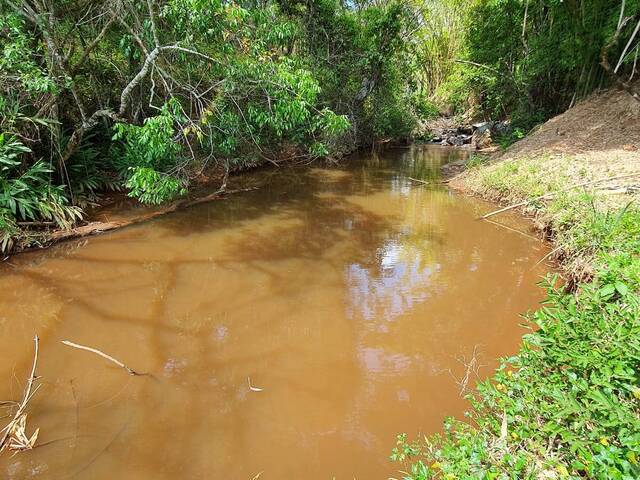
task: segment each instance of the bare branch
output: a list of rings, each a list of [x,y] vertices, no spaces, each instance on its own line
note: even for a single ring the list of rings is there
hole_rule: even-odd
[[[155,47],[159,47],[160,43],[158,33],[157,23],[156,21],[155,12],[153,6],[153,0],[147,0],[147,5],[149,13],[152,30],[153,37],[154,39]]]
[[[640,93],[635,86],[628,82],[625,82],[615,71],[611,66],[608,59],[608,52],[618,41],[622,30],[631,17],[627,17],[620,22],[617,30],[608,42],[602,47],[600,55],[600,64],[603,68],[611,77],[618,86],[629,93],[636,101],[640,102]],[[640,20],[634,32],[634,36],[640,26]]]
[[[116,20],[116,16],[114,13],[105,24],[102,29],[96,37],[92,40],[90,44],[86,46],[80,58],[77,62],[72,69],[71,73],[75,74],[89,56],[90,54],[98,44],[104,37],[109,29]]]
[[[100,356],[110,361],[115,364],[124,369],[131,375],[136,376],[144,375],[146,374],[136,372],[127,366],[122,362],[111,356],[97,349],[83,345],[77,344],[67,340],[60,342],[67,346],[74,348],[91,352]]]
[[[640,28],[640,20],[639,20],[628,41],[623,50],[622,54],[621,54],[614,70],[614,74],[615,72],[617,74],[619,69],[622,64],[627,53],[629,48],[633,42]]]
[[[182,47],[177,44],[173,45],[167,45],[154,48],[147,56],[143,65],[139,71],[123,90],[121,96],[119,114],[121,117],[125,114],[130,102],[130,97],[133,90],[147,75],[151,67],[157,60],[161,53],[172,50],[180,51],[204,58],[217,63],[217,60],[207,55],[201,53],[197,51]]]

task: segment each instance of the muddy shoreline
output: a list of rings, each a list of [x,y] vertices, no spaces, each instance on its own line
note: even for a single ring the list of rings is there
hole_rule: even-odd
[[[195,182],[196,186],[187,197],[159,206],[149,206],[143,205],[118,192],[105,195],[104,202],[89,211],[86,220],[80,225],[68,230],[57,229],[51,230],[26,230],[21,242],[17,242],[12,249],[2,258],[2,262],[18,254],[45,249],[62,242],[85,237],[98,235],[130,226],[139,224],[182,209],[208,202],[224,200],[232,195],[257,189],[259,185],[245,186],[238,188],[227,188],[223,171],[219,168],[200,175]],[[447,146],[431,143],[420,144],[379,142],[370,149],[362,148],[335,161],[324,160],[317,163],[321,165],[332,166],[343,164],[353,157],[369,151],[381,151],[389,148],[430,147],[449,149],[453,151],[472,151],[467,147]],[[265,169],[282,168],[293,168],[302,166],[291,162],[283,162],[276,167],[266,162],[251,168],[241,169],[230,173],[228,178],[231,183],[242,183],[242,177]],[[465,170],[466,160],[457,160],[441,167],[440,172],[442,183],[447,183]]]

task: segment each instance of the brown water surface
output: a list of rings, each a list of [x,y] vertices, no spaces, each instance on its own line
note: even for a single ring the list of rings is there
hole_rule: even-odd
[[[29,429],[40,427],[39,447],[32,451],[0,457],[0,478],[121,480],[236,479],[384,479],[401,468],[387,461],[397,433],[419,434],[439,431],[446,415],[461,416],[466,406],[456,384],[475,348],[486,376],[498,357],[516,352],[523,331],[518,314],[535,307],[543,293],[535,286],[545,268],[536,264],[547,248],[527,234],[528,224],[514,217],[501,217],[509,229],[473,219],[494,206],[451,193],[444,187],[424,187],[408,177],[432,177],[440,164],[460,155],[457,151],[415,146],[357,159],[342,167],[265,170],[235,180],[262,188],[173,214],[131,228],[15,258],[0,266],[0,399],[19,399],[31,364],[33,334],[41,336],[40,371],[43,384],[29,406]],[[134,377],[96,355],[61,345],[65,339],[99,348],[150,376]]]

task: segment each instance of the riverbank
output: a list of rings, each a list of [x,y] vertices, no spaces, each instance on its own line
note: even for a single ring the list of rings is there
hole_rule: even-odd
[[[480,383],[470,399],[472,406],[467,422],[447,420],[444,435],[409,443],[402,435],[392,457],[405,464],[410,479],[447,478],[585,478],[627,479],[640,478],[640,307],[640,209],[637,204],[640,179],[638,105],[623,92],[606,92],[549,121],[527,138],[493,159],[472,159],[466,172],[450,181],[453,188],[519,208],[533,220],[542,233],[554,244],[553,254],[568,282],[552,277],[544,282],[549,296],[540,310],[526,315],[539,329],[524,337],[520,353],[504,360],[492,379]],[[566,134],[580,129],[580,136]]]
[[[12,232],[12,236],[4,238],[0,229],[0,258],[6,260],[16,254],[34,250],[43,249],[64,241],[101,234],[144,222],[180,210],[204,203],[223,200],[235,194],[257,189],[261,187],[244,180],[260,169],[287,168],[313,165],[324,166],[333,166],[368,149],[361,148],[347,151],[338,158],[322,158],[302,161],[294,155],[275,162],[266,161],[250,166],[238,167],[226,173],[220,164],[201,172],[192,179],[192,186],[185,195],[174,200],[157,205],[141,203],[124,191],[104,192],[94,198],[93,205],[67,228],[61,228],[52,222],[23,222],[18,232]],[[460,160],[445,165],[449,175],[460,173],[464,167],[464,161]],[[392,144],[390,139],[373,143],[372,149],[385,148]],[[405,140],[399,145],[407,145]]]
[[[20,230],[4,242],[0,230],[0,252],[5,260],[13,255],[29,251],[47,248],[59,242],[100,234],[137,224],[186,208],[204,203],[225,199],[234,194],[257,189],[259,185],[251,185],[242,180],[243,175],[265,168],[277,168],[296,165],[295,160],[285,159],[276,164],[267,162],[248,167],[237,168],[229,172],[225,172],[220,164],[208,169],[192,179],[193,186],[183,197],[157,205],[149,205],[139,202],[124,191],[104,192],[94,200],[93,204],[83,216],[67,228],[61,228],[51,222],[30,222],[20,225]],[[229,184],[235,186],[230,189]]]

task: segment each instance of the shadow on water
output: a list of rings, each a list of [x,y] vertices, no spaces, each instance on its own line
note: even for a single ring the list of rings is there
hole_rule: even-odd
[[[539,242],[473,218],[488,205],[455,195],[440,186],[420,186],[408,178],[436,179],[441,164],[460,159],[458,150],[411,147],[362,156],[340,166],[265,170],[233,180],[239,184],[261,185],[261,189],[205,204],[107,235],[16,258],[0,271],[0,347],[9,361],[0,366],[4,378],[21,377],[31,362],[28,347],[34,331],[41,335],[43,392],[33,399],[28,423],[41,428],[42,448],[12,457],[0,457],[2,478],[93,479],[253,478],[262,471],[264,478],[388,478],[396,469],[387,459],[397,432],[438,432],[445,415],[460,415],[466,407],[456,382],[465,369],[458,360],[479,351],[485,375],[499,357],[516,351],[522,331],[517,314],[535,306],[543,295],[534,285],[545,268],[535,263],[547,252]],[[101,348],[137,370],[151,372],[159,381],[130,377],[98,357],[65,348],[59,341],[66,339]],[[0,398],[14,398],[18,384],[0,385]]]

